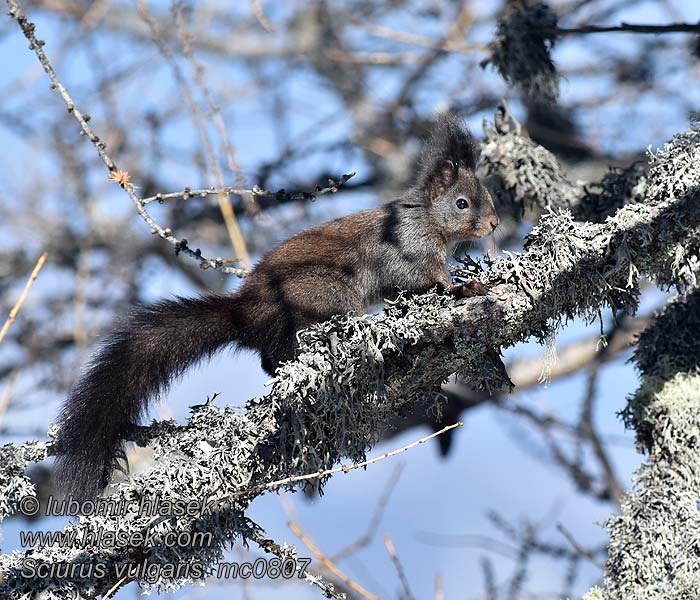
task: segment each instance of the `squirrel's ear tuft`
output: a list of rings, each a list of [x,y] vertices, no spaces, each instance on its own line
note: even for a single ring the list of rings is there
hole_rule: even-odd
[[[457,165],[451,160],[447,159],[443,159],[436,162],[428,182],[429,188],[429,196],[432,201],[443,196],[447,188],[453,184],[457,180],[458,169]]]
[[[420,162],[420,169],[417,181],[417,187],[428,193],[432,199],[440,196],[450,184],[455,182],[459,168],[474,171],[479,152],[479,146],[460,118],[448,113],[439,116],[432,127],[428,138],[425,142]]]

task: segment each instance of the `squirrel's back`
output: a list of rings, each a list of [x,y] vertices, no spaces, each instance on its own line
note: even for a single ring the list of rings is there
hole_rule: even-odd
[[[303,306],[311,317],[307,323],[323,320],[335,314],[361,309],[379,302],[401,290],[415,293],[428,290],[436,284],[435,269],[445,273],[446,246],[445,239],[436,231],[425,206],[415,202],[398,199],[380,207],[355,213],[298,233],[266,254],[241,288],[256,288],[258,296],[267,297],[273,296],[289,306]]]

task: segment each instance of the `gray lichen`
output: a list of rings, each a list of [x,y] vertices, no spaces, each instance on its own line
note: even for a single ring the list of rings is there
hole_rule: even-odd
[[[482,145],[482,162],[485,175],[499,180],[504,191],[508,193],[511,201],[522,206],[545,208],[570,208],[578,202],[584,191],[568,180],[555,156],[549,151],[522,134],[520,125],[511,115],[507,104],[503,101],[500,105],[493,125],[484,124],[485,139]]]
[[[485,139],[481,146],[483,171],[510,201],[521,208],[556,209],[566,209],[571,211],[576,220],[600,223],[617,210],[628,204],[642,202],[646,198],[647,170],[649,166],[638,161],[626,168],[612,167],[600,182],[580,183],[574,184],[568,178],[557,158],[547,149],[538,145],[522,133],[521,126],[511,114],[507,102],[503,101],[499,105],[493,125],[484,123]]]
[[[700,335],[700,290],[695,290],[669,304],[642,335],[635,356],[635,362],[642,376],[642,385],[630,399],[623,415],[627,424],[635,428],[639,445],[649,453],[649,459],[635,474],[633,490],[623,498],[620,514],[609,519],[610,542],[604,587],[588,598],[643,600],[683,600],[697,597],[700,590],[700,572],[698,561],[700,554],[700,515],[697,508],[700,497]]]
[[[0,523],[6,516],[18,512],[19,502],[24,496],[33,496],[35,492],[34,487],[26,473],[27,464],[40,461],[46,458],[48,445],[38,442],[21,445],[8,444],[0,448]]]
[[[491,53],[489,62],[494,65],[506,82],[519,88],[531,98],[553,104],[559,95],[559,76],[550,55],[552,48],[557,40],[556,30],[558,22],[556,14],[544,2],[512,11],[498,22],[496,36],[490,47]]]

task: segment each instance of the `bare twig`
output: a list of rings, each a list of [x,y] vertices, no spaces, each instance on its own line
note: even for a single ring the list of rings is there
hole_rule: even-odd
[[[450,534],[422,531],[424,532],[418,532],[417,539],[419,543],[437,547],[473,548],[477,548],[489,551],[511,559],[517,555],[517,548],[507,544],[489,536],[480,534]]]
[[[124,576],[119,580],[103,595],[102,600],[107,600],[115,594],[118,590],[127,580],[129,576]]]
[[[550,376],[552,380],[566,377],[579,371],[595,359],[597,352],[596,348],[601,336],[595,335],[571,343],[557,349],[557,361],[552,368]],[[608,341],[608,350],[600,359],[603,364],[619,358],[619,354],[630,348],[636,338],[648,325],[650,321],[650,317],[646,315],[638,315],[626,321],[622,327],[615,331]],[[537,386],[537,381],[543,367],[543,361],[540,357],[515,359],[508,366],[508,372],[517,390],[521,391]]]
[[[485,44],[471,44],[465,43],[451,36],[446,39],[438,39],[409,32],[395,30],[390,28],[378,25],[364,23],[360,21],[354,21],[349,24],[355,28],[359,29],[373,36],[391,40],[410,45],[419,46],[435,50],[446,52],[466,53],[476,51],[488,51],[489,47]]]
[[[176,26],[182,42],[183,54],[191,61],[195,79],[202,91],[209,110],[209,115],[213,122],[221,141],[222,146],[229,168],[236,175],[236,185],[241,188],[246,184],[242,169],[235,156],[234,149],[229,137],[220,106],[215,101],[205,77],[206,73],[206,68],[203,62],[197,58],[193,45],[194,36],[185,26],[183,8],[183,3],[178,0],[174,0],[172,4],[172,10],[175,20]]]
[[[402,565],[399,558],[392,540],[388,533],[384,533],[383,538],[388,552],[393,562],[402,585],[405,595],[408,600],[416,600],[410,588],[409,583]]]
[[[397,455],[410,449],[426,442],[452,429],[463,426],[463,422],[457,422],[429,435],[424,437],[398,449],[383,454],[368,460],[350,465],[343,465],[332,469],[328,469],[302,475],[298,475],[292,476],[265,484],[241,490],[223,498],[222,501],[227,501],[251,494],[257,494],[262,491],[274,489],[288,484],[317,479],[342,472],[345,473],[355,469],[362,468],[380,461]]]
[[[435,600],[445,600],[444,587],[443,576],[441,572],[437,572],[435,578]]]
[[[587,439],[590,443],[594,454],[605,476],[608,491],[616,503],[620,504],[625,489],[616,474],[611,461],[595,426],[594,411],[598,388],[598,380],[602,365],[609,351],[609,345],[605,344],[601,347],[590,366],[585,396],[582,403],[582,408],[578,430],[581,440]],[[611,335],[606,336],[613,339],[618,328],[616,324]]]
[[[498,594],[492,561],[487,557],[482,557],[480,562],[483,574],[485,591],[485,600],[498,600]]]
[[[165,43],[157,23],[151,12],[147,0],[137,0],[137,10],[139,14],[149,27],[152,39],[171,68],[185,101],[189,108],[192,119],[200,137],[208,165],[209,170],[214,174],[219,189],[224,189],[223,175],[217,160],[214,149],[199,108],[170,47]],[[227,193],[218,193],[217,197],[221,213],[237,257],[242,263],[245,268],[250,262],[246,246]],[[186,34],[182,28],[180,20],[176,18],[176,29],[187,55],[187,48],[191,48]]]
[[[255,534],[251,537],[259,546],[265,552],[274,554],[283,560],[295,557],[295,547],[282,547],[271,539],[267,539],[259,534]],[[336,592],[332,584],[325,582],[318,576],[305,569],[299,573],[303,573],[303,578],[310,583],[320,588],[323,592],[325,597],[337,600],[345,600],[345,595]]]
[[[390,496],[397,483],[405,463],[400,462],[394,470],[378,502],[373,515],[364,534],[333,555],[331,558],[333,562],[338,563],[356,552],[370,543],[374,536],[384,513]]]
[[[0,427],[2,424],[2,422],[9,406],[12,395],[18,374],[19,374],[19,370],[15,369],[10,373],[4,392],[0,401]]]
[[[0,331],[0,344],[14,321],[26,298],[30,289],[37,278],[44,264],[48,254],[45,251],[39,258],[18,300],[11,310],[9,314],[8,318]]]
[[[556,528],[579,554],[587,559],[598,568],[603,569],[603,564],[594,556],[592,552],[586,549],[579,544],[568,530],[561,523],[557,523]]]
[[[236,185],[240,187],[245,187],[245,178],[241,167],[235,156],[234,148],[231,142],[221,109],[214,99],[206,79],[206,67],[198,58],[194,50],[193,43],[194,35],[187,30],[184,22],[183,3],[177,0],[173,0],[172,8],[177,30],[182,42],[183,55],[190,60],[195,80],[197,84],[201,89],[209,110],[208,114],[213,123],[221,141],[221,147],[226,158],[229,170],[235,175]],[[251,192],[243,195],[250,213],[256,212],[255,199]],[[234,214],[229,215],[230,203],[229,199],[225,217],[229,230],[233,233],[232,227],[237,227]],[[215,156],[210,156],[219,185],[223,185],[223,176]]]
[[[438,62],[446,53],[444,49],[437,47],[423,58],[417,67],[410,73],[401,86],[391,107],[390,111],[395,112],[406,103],[415,85],[424,77],[434,64]],[[459,9],[454,22],[445,35],[445,44],[457,39],[465,36],[474,23],[474,17],[469,7],[465,4]]]
[[[256,18],[260,24],[266,31],[270,33],[274,32],[274,28],[273,26],[267,17],[259,0],[250,0],[251,6]]]
[[[318,560],[335,576],[344,583],[351,589],[369,600],[379,600],[379,597],[367,591],[358,583],[351,579],[340,570],[301,530],[294,522],[289,522],[288,525],[292,531],[307,547],[314,556]]]
[[[354,171],[348,174],[343,174],[339,180],[329,179],[327,187],[317,186],[313,192],[300,191],[296,192],[289,192],[282,190],[275,192],[265,190],[256,186],[251,189],[243,189],[235,187],[191,189],[187,188],[181,191],[164,194],[160,193],[141,200],[146,205],[155,201],[160,203],[175,199],[186,199],[224,193],[238,195],[250,194],[257,197],[273,197],[287,201],[314,201],[318,196],[331,193],[336,193],[348,180],[356,175]]]
[[[106,146],[93,131],[89,124],[90,116],[80,111],[65,87],[58,78],[53,67],[43,49],[45,42],[37,38],[35,32],[35,24],[29,21],[18,4],[15,0],[5,0],[9,10],[9,15],[17,21],[25,36],[30,42],[30,47],[35,53],[51,82],[51,89],[58,90],[67,107],[68,111],[78,122],[81,128],[81,134],[86,136],[97,150],[99,156],[111,173],[125,173],[119,170],[116,164],[106,152]],[[177,254],[182,253],[192,258],[198,262],[201,268],[207,269],[212,268],[222,272],[242,277],[246,274],[246,269],[224,266],[223,261],[204,257],[199,249],[193,250],[188,246],[187,240],[177,238],[170,229],[165,229],[158,224],[146,210],[142,201],[135,192],[133,184],[123,181],[120,185],[132,200],[138,214],[149,226],[152,232],[170,243],[175,249]]]

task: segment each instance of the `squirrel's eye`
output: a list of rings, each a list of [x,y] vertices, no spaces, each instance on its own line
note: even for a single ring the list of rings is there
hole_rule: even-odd
[[[460,198],[456,200],[456,206],[460,209],[465,209],[469,207],[469,203],[467,199],[463,198]]]

